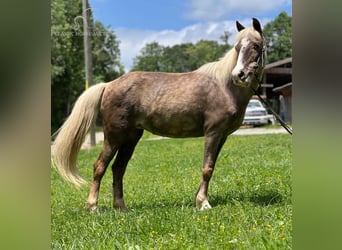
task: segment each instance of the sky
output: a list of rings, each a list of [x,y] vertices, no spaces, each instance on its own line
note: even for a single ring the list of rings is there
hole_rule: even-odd
[[[288,15],[292,16],[292,0],[127,0],[123,1],[107,0],[89,0],[95,20],[101,21],[106,27],[109,26],[113,29],[120,43],[121,61],[123,64],[126,72],[130,71],[133,65],[133,58],[137,56],[142,48],[148,43],[155,42],[165,46],[172,46],[176,44],[191,42],[194,43],[202,39],[207,40],[214,40],[221,42],[220,37],[226,30],[232,34],[228,42],[233,45],[237,33],[235,24],[236,20],[246,26],[251,26],[252,18],[258,18],[263,26],[277,17],[281,11],[285,11]]]

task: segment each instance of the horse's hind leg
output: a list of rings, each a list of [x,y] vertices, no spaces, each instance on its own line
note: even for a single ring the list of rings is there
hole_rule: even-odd
[[[105,139],[103,148],[97,160],[94,164],[93,175],[93,179],[91,185],[89,194],[86,205],[86,208],[92,211],[96,210],[98,202],[98,198],[101,181],[110,162],[114,156],[118,148],[112,145]]]
[[[134,130],[129,133],[126,139],[119,149],[118,153],[114,162],[112,166],[113,178],[113,208],[118,209],[122,211],[127,211],[124,200],[123,189],[123,177],[128,163],[134,151],[136,145],[143,134],[143,130]]]

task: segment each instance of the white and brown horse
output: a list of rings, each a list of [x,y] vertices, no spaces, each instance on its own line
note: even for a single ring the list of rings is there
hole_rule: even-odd
[[[253,17],[253,26],[246,28],[236,21],[238,32],[235,45],[221,60],[206,64],[192,72],[182,73],[130,72],[117,79],[107,83],[101,83],[93,86],[84,92],[78,99],[71,114],[61,128],[54,142],[54,149],[52,153],[53,164],[63,178],[77,186],[85,183],[84,179],[79,175],[76,166],[77,157],[82,143],[90,127],[100,111],[103,121],[104,141],[103,149],[94,165],[93,178],[87,203],[87,208],[93,210],[97,208],[99,191],[101,180],[112,158],[117,155],[112,167],[113,177],[113,205],[115,209],[126,210],[123,193],[123,178],[127,164],[131,157],[135,148],[145,129],[157,135],[180,138],[205,136],[205,140],[202,179],[195,199],[197,207],[202,210],[211,208],[208,199],[208,188],[218,155],[228,136],[241,126],[247,104],[253,94],[252,88],[258,89],[258,77],[261,77],[265,60],[265,43],[261,26],[258,20]]]

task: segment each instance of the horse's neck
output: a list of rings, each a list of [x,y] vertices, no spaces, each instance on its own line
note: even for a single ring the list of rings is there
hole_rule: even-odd
[[[235,102],[237,106],[245,108],[250,100],[254,93],[253,89],[257,90],[258,86],[257,82],[253,81],[251,85],[246,87],[242,87],[240,86],[234,85],[231,79],[229,79],[226,86],[226,90],[231,99]]]

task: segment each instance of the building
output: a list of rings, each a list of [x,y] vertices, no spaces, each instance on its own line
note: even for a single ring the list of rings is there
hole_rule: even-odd
[[[264,67],[264,76],[263,83],[261,86],[261,92],[267,99],[271,104],[272,108],[283,118],[286,123],[292,123],[292,58],[287,58],[282,60],[268,64]]]

